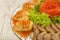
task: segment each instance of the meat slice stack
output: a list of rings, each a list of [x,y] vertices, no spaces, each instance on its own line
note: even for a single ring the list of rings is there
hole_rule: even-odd
[[[58,23],[55,24],[51,23],[51,25],[44,28],[43,26],[38,25],[34,24],[33,27],[33,39],[31,40],[60,40],[60,24]]]

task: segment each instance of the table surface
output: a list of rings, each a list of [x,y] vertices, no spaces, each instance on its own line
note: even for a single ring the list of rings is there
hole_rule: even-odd
[[[0,0],[0,40],[20,40],[20,39],[16,37],[16,36],[13,32],[11,28],[10,22],[11,16],[13,12],[17,7],[22,5],[24,3],[28,1],[31,1],[29,0]]]

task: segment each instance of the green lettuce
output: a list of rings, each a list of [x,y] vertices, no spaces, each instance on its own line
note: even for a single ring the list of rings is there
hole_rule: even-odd
[[[43,13],[45,12],[41,13],[36,11],[37,10],[33,8],[33,9],[30,10],[29,13],[30,11],[29,19],[35,23],[35,24],[42,25],[44,27],[48,26],[49,24],[50,26],[51,21],[48,14]]]

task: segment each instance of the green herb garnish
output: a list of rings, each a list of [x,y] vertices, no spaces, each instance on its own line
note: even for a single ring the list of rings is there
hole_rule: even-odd
[[[40,2],[44,2],[46,0],[40,0]]]
[[[37,4],[39,5],[35,6],[36,11],[38,11],[39,13],[40,5],[42,4]]]
[[[56,16],[52,18],[52,22],[55,23],[53,24],[60,23],[60,16]]]

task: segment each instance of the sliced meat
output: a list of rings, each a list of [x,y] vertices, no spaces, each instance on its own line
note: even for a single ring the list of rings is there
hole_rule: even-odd
[[[56,23],[56,27],[60,30],[60,24],[58,23]]]
[[[35,23],[33,26],[33,36],[32,40],[36,40],[36,36],[39,34],[39,30],[37,29],[37,25]]]
[[[39,29],[38,29],[36,24],[33,24],[33,31],[36,32],[37,35],[39,33]]]
[[[44,35],[44,40],[51,40],[51,35],[47,33],[47,34]]]
[[[42,26],[38,26],[38,29],[42,32],[46,32],[46,31]]]
[[[58,33],[57,33],[55,34],[54,34],[51,36],[52,40],[60,40],[59,37]]]
[[[60,32],[56,33],[59,35],[59,40],[60,38]]]
[[[37,36],[35,32],[33,32],[33,36],[32,40],[36,40],[36,36]]]
[[[37,40],[43,40],[43,36],[47,33],[45,32],[43,32],[39,34],[38,33]]]
[[[48,31],[46,32],[53,33],[54,33],[54,30],[49,26],[48,25],[45,29]]]
[[[39,33],[39,31],[37,30],[33,32],[33,38],[31,39],[36,40],[36,38]]]
[[[35,24],[33,24],[33,29],[37,29],[37,25]]]
[[[52,22],[51,25],[51,26],[55,32],[59,32],[59,29],[57,28],[56,27]]]

